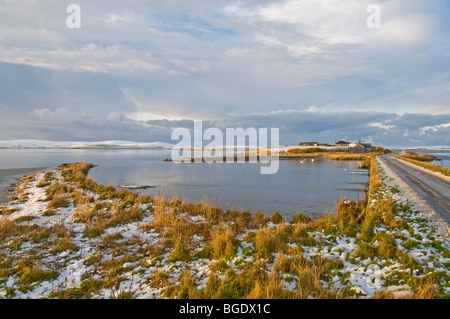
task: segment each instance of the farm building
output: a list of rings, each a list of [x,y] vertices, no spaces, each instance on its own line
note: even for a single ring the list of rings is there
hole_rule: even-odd
[[[318,146],[318,142],[301,142],[300,141],[299,146]]]
[[[342,141],[335,142],[335,146],[340,147],[348,147],[350,143],[350,142],[345,141],[341,140]]]
[[[364,153],[366,152],[366,148],[361,144],[349,144],[349,148],[348,149],[349,153]]]

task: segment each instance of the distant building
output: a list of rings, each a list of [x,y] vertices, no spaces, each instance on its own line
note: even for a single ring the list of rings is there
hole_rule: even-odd
[[[342,141],[335,142],[335,146],[340,147],[348,147],[350,143],[350,142],[345,141],[341,140]]]
[[[318,146],[318,142],[301,142],[300,141],[299,146]]]
[[[329,143],[318,143],[318,146],[324,146],[328,147],[333,146]]]
[[[348,149],[349,153],[360,154],[360,153],[364,153],[366,152],[366,148],[361,144],[349,144],[349,145]]]

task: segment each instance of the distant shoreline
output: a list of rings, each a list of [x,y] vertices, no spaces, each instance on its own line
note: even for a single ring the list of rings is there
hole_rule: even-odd
[[[89,141],[56,141],[32,139],[17,139],[13,140],[0,140],[0,149],[152,149],[169,150],[176,146],[170,143],[157,141],[155,142],[142,142],[122,140]],[[392,146],[384,146],[387,148],[393,150],[441,150],[446,151],[450,150],[450,146],[444,145],[435,145],[431,146],[412,146],[406,147]],[[275,147],[281,151],[296,148],[300,149],[308,147],[296,145],[289,145],[285,144],[278,147]],[[248,148],[248,146],[230,146],[231,147],[236,147],[244,150]],[[226,145],[223,149],[224,150],[228,149]],[[195,148],[191,148],[191,150],[195,150]]]

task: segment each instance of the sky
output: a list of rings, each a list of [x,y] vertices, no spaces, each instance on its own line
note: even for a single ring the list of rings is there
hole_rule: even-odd
[[[171,132],[178,127],[193,128],[193,120],[204,120],[204,127],[233,128],[280,128],[280,144],[296,144],[302,141],[333,142],[340,139],[369,142],[382,146],[450,146],[450,2],[446,0],[294,0],[277,1],[257,0],[234,1],[210,0],[121,1],[73,0],[69,1],[35,0],[0,0],[0,140],[35,139],[75,141],[127,140],[141,142],[170,142]],[[367,9],[373,3],[380,8],[381,28],[369,28],[366,23],[371,14]],[[67,6],[77,4],[80,9],[80,28],[69,28]]]

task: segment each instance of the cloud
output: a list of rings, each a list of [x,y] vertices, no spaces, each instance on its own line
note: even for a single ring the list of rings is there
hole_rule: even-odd
[[[166,140],[172,128],[199,118],[219,127],[279,127],[284,143],[296,143],[298,139],[332,141],[336,138],[365,139],[390,145],[424,143],[429,145],[449,140],[445,135],[450,111],[450,45],[448,17],[450,10],[445,1],[435,1],[432,6],[421,0],[364,1],[308,0],[188,1],[178,0],[158,2],[112,0],[107,2],[80,0],[83,27],[78,30],[66,28],[66,3],[47,0],[26,2],[2,0],[0,4],[0,107],[2,114],[0,131],[2,138],[40,136],[48,138],[97,140],[101,138],[135,139],[141,141]],[[382,11],[382,29],[368,29],[366,7],[372,3],[380,4]]]
[[[450,123],[446,123],[444,124],[432,126],[428,126],[419,128],[420,132],[420,136],[421,135],[427,134],[428,131],[438,132],[440,128],[450,128]]]
[[[224,131],[228,128],[280,128],[280,144],[297,144],[301,141],[312,140],[332,143],[336,140],[344,139],[356,142],[360,140],[386,146],[395,146],[399,147],[415,145],[450,145],[450,115],[406,114],[401,115],[396,113],[343,111],[339,112],[322,112],[312,107],[307,110],[276,110],[276,111],[226,115],[214,120],[204,120],[204,129],[211,127],[216,127]],[[103,114],[78,116],[64,108],[54,109],[42,108],[33,110],[32,117],[21,121],[18,115],[13,121],[0,120],[2,136],[8,139],[27,138],[31,136],[51,140],[82,140],[95,141],[120,139],[147,142],[159,141],[166,142],[175,142],[170,140],[171,132],[176,128],[181,127],[193,129],[193,119],[170,120],[166,119],[137,120],[130,118],[119,112],[109,112],[106,108]]]
[[[0,56],[3,56],[2,62],[21,64],[38,67],[56,70],[76,70],[108,73],[127,72],[135,70],[150,72],[163,69],[163,67],[156,62],[151,62],[152,58],[151,55],[117,45],[101,47],[94,43],[81,46],[77,51],[71,50],[59,49],[43,51],[37,50],[28,50],[25,54],[21,48],[7,48],[0,45]]]
[[[377,122],[379,123],[369,123],[368,125],[369,127],[373,127],[380,128],[385,130],[389,130],[393,128],[394,128],[396,127],[392,125],[388,125],[381,123]]]
[[[68,114],[68,108],[58,108],[54,110],[52,110],[47,108],[44,108],[40,109],[36,109],[31,112],[32,115],[38,118],[61,118]]]

